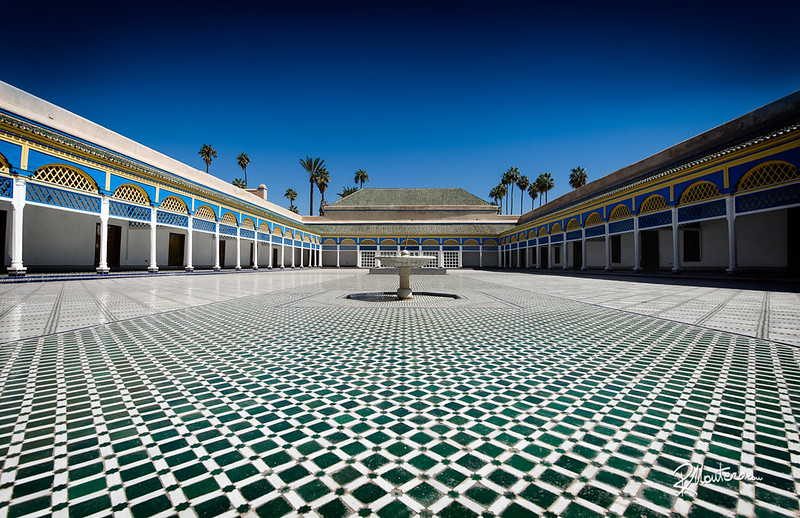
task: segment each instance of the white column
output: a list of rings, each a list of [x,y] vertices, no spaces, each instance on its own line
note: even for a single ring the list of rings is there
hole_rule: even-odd
[[[291,268],[295,268],[295,254],[296,256],[295,249],[294,240],[292,240],[292,243],[290,248],[291,258]]]
[[[547,251],[548,257],[548,269],[553,269],[554,265],[553,264],[553,251],[552,253],[553,248],[552,243],[552,235],[549,236],[548,243]]]
[[[604,226],[605,230],[605,270],[608,271],[612,270],[611,261],[611,247],[609,229],[609,222],[606,221]]]
[[[483,268],[483,248],[482,244],[480,245],[479,246],[479,267]]]
[[[185,268],[185,271],[190,272],[194,271],[193,264],[193,215],[189,214],[187,222],[187,235],[186,250],[187,260]]]
[[[563,247],[563,264],[564,262],[562,269],[564,270],[568,270],[569,268],[569,255],[568,251],[569,247],[569,243],[566,238],[566,233],[564,234]]]
[[[521,252],[520,248],[521,243],[517,242],[516,259],[517,269],[521,268],[521,263],[520,265],[521,257]]]
[[[502,268],[503,264],[503,258],[502,245],[498,245],[497,249],[498,251],[498,266]]]
[[[213,268],[216,272],[221,270],[220,261],[219,246],[220,242],[219,227],[219,219],[215,223],[214,248],[214,264]]]
[[[585,228],[581,230],[582,234],[581,242],[582,246],[581,253],[582,251],[582,265],[581,270],[585,271],[588,269],[587,262],[587,254],[586,245]]]
[[[268,269],[272,269],[274,267],[273,262],[272,235],[270,232],[268,243],[269,243],[268,248]]]
[[[336,267],[339,268],[340,268],[340,244],[337,244],[336,247]]]
[[[357,245],[357,265],[355,265],[359,268],[363,267],[362,266],[361,256],[360,251],[361,251],[360,246],[361,245]]]
[[[241,255],[240,228],[238,225],[236,228],[236,261],[235,270],[241,270]]]
[[[156,246],[157,238],[156,240],[157,232],[157,207],[153,206],[151,209],[150,234],[150,263],[147,270],[152,273],[158,272]]]
[[[25,177],[15,177],[12,198],[12,208],[11,243],[11,263],[7,271],[10,276],[25,276],[27,268],[24,267],[22,258],[23,244],[23,214],[25,205],[26,181]]]
[[[100,245],[98,266],[96,270],[98,274],[108,274],[109,270],[107,259],[108,237],[109,202],[109,198],[105,194],[101,196],[100,219]]]
[[[641,266],[640,233],[639,227],[638,214],[633,214],[634,226],[633,236],[634,246],[634,266],[633,271],[637,272],[642,270]]]
[[[285,267],[285,238],[282,238],[281,247],[280,265],[280,269],[284,269]]]
[[[672,206],[672,227],[673,249],[673,263],[672,272],[679,272],[681,269],[680,264],[679,241],[678,214],[678,210],[677,206]]]
[[[728,241],[729,261],[729,265],[725,272],[732,273],[738,269],[736,253],[736,242],[735,219],[736,219],[734,197],[732,194],[726,198],[726,214],[728,230]]]
[[[443,268],[444,266],[443,246],[441,244],[439,247],[439,256],[438,258],[439,268]]]
[[[258,263],[258,249],[259,245],[258,236],[258,231],[254,229],[253,250],[254,248],[253,255],[253,270],[259,270]]]
[[[459,245],[458,256],[458,268],[462,268],[463,266],[463,245]]]
[[[323,262],[322,249],[321,244],[317,244],[317,250],[316,250],[318,261],[318,266],[321,268],[323,266]]]

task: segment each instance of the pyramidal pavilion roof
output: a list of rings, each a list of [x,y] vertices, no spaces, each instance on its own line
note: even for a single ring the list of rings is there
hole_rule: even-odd
[[[474,206],[481,207],[490,206],[489,203],[461,188],[364,188],[331,204],[328,208],[391,206]]]

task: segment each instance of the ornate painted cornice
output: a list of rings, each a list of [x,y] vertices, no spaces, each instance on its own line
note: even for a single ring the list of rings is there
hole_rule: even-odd
[[[32,134],[81,152],[98,158],[103,161],[114,164],[121,170],[127,169],[153,178],[165,182],[171,183],[186,190],[195,192],[211,199],[216,199],[251,212],[262,213],[263,217],[271,219],[279,223],[308,231],[310,230],[304,223],[296,222],[263,208],[252,209],[245,206],[243,201],[226,194],[215,191],[176,175],[91,144],[56,131],[37,125],[4,112],[0,112],[0,122],[17,129],[24,133],[12,135],[25,140],[25,133]],[[58,150],[51,146],[45,146],[54,149]]]

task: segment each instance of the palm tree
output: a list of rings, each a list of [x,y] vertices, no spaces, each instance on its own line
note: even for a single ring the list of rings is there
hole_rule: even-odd
[[[243,169],[244,175],[244,186],[241,188],[246,189],[247,187],[247,177],[246,168],[250,162],[248,155],[244,153],[240,153],[237,158],[238,165]]]
[[[323,208],[326,204],[325,197],[324,195],[330,181],[330,176],[328,171],[323,167],[317,174],[316,180],[316,184],[319,190],[322,197],[320,208],[320,215],[323,215]]]
[[[295,212],[296,212],[296,208],[293,204],[293,201],[297,199],[298,195],[296,191],[292,188],[288,188],[285,193],[284,195],[290,202],[289,210]]]
[[[503,198],[507,195],[508,191],[507,186],[503,183],[501,183],[496,186],[493,190],[498,195],[498,199],[503,200],[501,199]],[[502,213],[502,201],[500,207]]]
[[[209,172],[209,167],[211,163],[213,158],[218,158],[216,151],[209,145],[205,144],[204,143],[199,153],[206,165],[206,169],[207,175]]]
[[[582,167],[578,166],[578,167],[571,169],[571,173],[569,179],[569,183],[574,190],[587,184],[587,174],[586,170]]]
[[[300,159],[300,165],[309,173],[310,191],[310,211],[309,215],[313,215],[313,193],[316,182],[316,177],[323,168],[324,170],[324,160],[318,158],[312,159],[307,156],[305,160]]]
[[[516,183],[520,190],[521,199],[520,208],[521,214],[525,212],[523,208],[524,204],[523,202],[525,192],[530,184],[530,182],[526,175],[520,175]]]
[[[513,214],[513,188],[518,179],[519,179],[520,173],[518,168],[512,166],[503,174],[502,179],[502,184],[511,186],[510,193],[509,197],[511,201],[510,204],[510,210]],[[507,214],[509,213],[507,205]]]
[[[343,188],[342,192],[336,194],[340,197],[338,198],[343,198],[358,191],[358,187],[346,187],[344,188]]]
[[[363,188],[363,183],[365,182],[369,182],[369,176],[365,170],[361,169],[360,169],[355,172],[355,177],[354,182],[360,184],[360,188]]]
[[[544,202],[547,203],[547,195],[548,191],[554,189],[554,181],[550,173],[544,173],[540,174],[536,181],[537,188],[540,194],[544,194]],[[540,207],[542,202],[542,198],[540,196]]]
[[[528,193],[532,200],[532,210],[534,207],[535,201],[538,195],[539,195],[539,191],[536,182],[534,181],[535,182],[531,182],[528,188]]]
[[[495,187],[491,189],[488,196],[494,200],[494,205],[498,205],[498,209],[499,207],[499,200],[503,197],[500,194],[498,187]]]
[[[237,187],[242,189],[246,189],[246,181],[240,178],[237,178],[232,181],[233,185]]]

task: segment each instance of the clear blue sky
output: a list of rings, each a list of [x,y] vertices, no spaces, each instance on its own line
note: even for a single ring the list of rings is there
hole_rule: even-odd
[[[549,2],[464,1],[456,2],[381,1],[371,2],[266,2],[254,8],[232,2],[113,2],[99,3],[28,0],[3,6],[4,47],[0,57],[0,79],[202,170],[205,166],[197,153],[204,142],[213,146],[220,157],[211,164],[211,173],[227,181],[242,175],[235,158],[241,151],[250,155],[249,185],[267,184],[270,200],[286,206],[285,189],[295,188],[301,213],[308,214],[309,181],[297,160],[306,156],[324,158],[333,180],[325,196],[332,202],[343,187],[352,186],[354,170],[367,169],[371,187],[461,187],[484,198],[509,166],[516,166],[530,178],[549,171],[556,181],[550,199],[568,191],[568,170],[580,164],[596,179],[800,88],[800,56],[796,42],[800,3],[795,0],[750,2]],[[519,195],[515,189],[515,212],[519,212]]]

